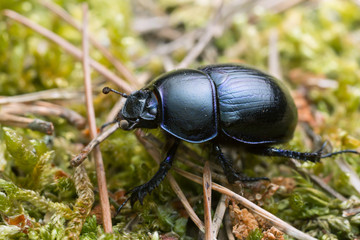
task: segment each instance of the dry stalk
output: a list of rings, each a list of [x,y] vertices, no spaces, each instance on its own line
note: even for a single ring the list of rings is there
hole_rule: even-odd
[[[217,206],[213,219],[212,226],[212,235],[215,237],[217,237],[219,230],[223,221],[226,209],[226,205],[225,200],[226,202],[226,196],[223,194],[222,194]]]
[[[360,192],[360,179],[356,172],[352,169],[352,167],[342,158],[340,158],[336,160],[337,165],[339,166],[342,171],[348,174],[349,174],[349,181],[350,183],[359,194]]]
[[[91,140],[89,144],[77,155],[71,160],[70,164],[74,167],[75,167],[81,164],[92,151],[95,147],[96,147],[103,141],[119,128],[119,126],[118,124],[114,124],[114,125],[107,129],[101,132],[101,133]]]
[[[205,232],[205,239],[208,240],[213,240],[212,229],[211,208],[211,186],[212,188],[211,172],[210,168],[209,163],[210,162],[206,161],[204,166],[203,179],[203,183],[202,181],[203,186],[204,200],[204,212]]]
[[[268,63],[269,73],[275,77],[281,80],[282,80],[282,73],[279,58],[278,45],[277,47],[278,41],[278,31],[275,29],[274,29],[270,32],[269,41],[269,52]]]
[[[41,100],[48,100],[69,99],[73,99],[78,98],[83,95],[79,91],[75,91],[67,89],[51,89],[49,90],[40,91],[36,92],[13,96],[0,97],[0,105],[4,104],[29,102]]]
[[[1,111],[7,114],[24,115],[29,113],[42,116],[56,116],[64,118],[70,123],[80,129],[84,128],[86,121],[83,117],[74,111],[58,105],[46,102],[39,101],[32,104],[13,103],[2,106]]]
[[[87,115],[89,123],[90,133],[92,139],[96,137],[97,133],[93,103],[91,84],[90,67],[89,50],[87,26],[88,26],[88,15],[87,17],[88,8],[86,2],[83,5],[83,22],[82,35],[83,57],[83,64],[84,80],[87,112]],[[97,178],[102,214],[103,225],[105,233],[109,233],[112,232],[112,225],[109,201],[104,168],[101,152],[99,147],[95,147],[94,154],[96,169]]]
[[[48,135],[52,135],[54,131],[54,127],[52,123],[50,122],[44,121],[40,119],[34,119],[22,117],[6,113],[5,113],[1,111],[0,114],[0,123],[9,126],[19,127],[24,128],[28,128],[32,130],[37,131],[44,133]]]

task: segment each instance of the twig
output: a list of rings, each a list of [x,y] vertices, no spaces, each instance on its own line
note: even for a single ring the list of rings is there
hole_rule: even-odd
[[[78,97],[83,95],[78,91],[74,91],[67,89],[49,89],[51,90],[46,90],[32,93],[22,94],[23,95],[9,96],[8,97],[2,96],[0,98],[0,105],[4,104],[13,103],[28,102],[42,100],[48,100],[67,99],[71,99],[80,98]]]
[[[180,187],[177,183],[174,177],[169,173],[167,177],[172,188],[183,205],[189,216],[192,220],[197,226],[201,232],[205,232],[205,227],[201,220],[198,217],[192,208],[190,204]]]
[[[278,31],[275,29],[274,29],[270,32],[269,41],[269,50],[268,63],[269,73],[275,77],[281,80],[282,78],[281,70],[280,67],[279,54],[277,45],[278,41]]]
[[[0,113],[0,123],[9,126],[19,127],[24,128],[28,128],[32,130],[37,131],[44,133],[48,135],[52,135],[54,131],[54,127],[52,123],[50,122],[44,121],[40,119],[33,119],[12,115],[13,114]]]
[[[53,32],[35,23],[29,19],[11,10],[3,10],[4,15],[32,29],[62,47],[64,50],[77,59],[80,60],[82,59],[82,51],[70,43]],[[89,61],[90,66],[109,80],[121,88],[124,92],[129,93],[133,91],[130,85],[120,78],[113,73],[103,65],[96,61],[90,58]]]
[[[95,138],[97,131],[95,120],[95,115],[93,106],[93,102],[91,84],[89,53],[88,38],[87,25],[88,27],[88,8],[86,2],[83,5],[83,21],[82,36],[83,58],[83,64],[84,80],[86,101],[87,113],[89,124],[91,138]],[[105,233],[109,233],[112,232],[112,225],[109,201],[104,168],[101,152],[98,146],[94,150],[94,154],[96,169],[97,178],[102,214],[103,225]]]
[[[229,211],[227,211],[225,215],[224,222],[226,232],[228,239],[229,240],[235,240],[235,238],[232,232],[232,227]]]
[[[75,167],[81,164],[92,151],[92,150],[119,128],[119,124],[115,124],[108,128],[101,132],[101,133],[91,140],[91,142],[77,155],[70,161],[71,166]]]
[[[316,239],[303,232],[300,231],[289,224],[258,206],[245,198],[226,188],[218,184],[214,183],[212,185],[212,189],[226,195],[231,198],[237,201],[244,206],[253,212],[261,216],[269,221],[273,225],[290,236],[298,239],[307,240],[316,240]],[[181,175],[199,184],[202,184],[202,178],[187,172],[181,169],[174,167],[174,170]]]
[[[103,55],[114,66],[121,75],[131,83],[135,83],[138,87],[139,86],[139,82],[137,80],[132,74],[119,60],[115,58],[109,50],[101,45],[90,33],[89,35],[89,39],[92,45],[94,45]],[[66,22],[75,28],[80,31],[82,30],[82,26],[72,18],[72,16],[68,14],[65,10],[58,5],[48,0],[42,0],[38,1],[44,6],[64,20]]]
[[[212,234],[214,238],[216,238],[218,234],[221,224],[223,220],[226,209],[226,203],[225,205],[226,197],[224,194],[222,194],[217,206],[213,219],[212,226]]]
[[[197,172],[202,173],[203,171],[203,167],[199,165],[194,163],[193,161],[189,161],[186,156],[180,155],[179,157],[178,155],[178,160],[183,163],[189,167],[191,167],[191,169]],[[214,179],[224,184],[228,183],[226,177],[224,175],[213,172],[212,173],[212,179]]]
[[[336,162],[342,171],[348,174],[349,174],[349,179],[350,183],[355,189],[359,194],[360,192],[360,179],[357,174],[352,168],[343,158],[340,158],[336,160]]]
[[[30,104],[14,103],[5,105],[1,107],[2,112],[9,114],[22,115],[29,113],[44,116],[58,116],[64,118],[69,121],[73,125],[80,129],[84,128],[86,121],[82,116],[75,112],[71,110],[58,105],[46,102],[42,102],[38,101],[31,105]]]
[[[211,172],[208,160],[207,162],[206,160],[204,167],[203,178],[203,183],[202,181],[203,186],[204,200],[204,212],[205,232],[205,239],[208,240],[213,240],[212,229],[211,208],[211,185],[212,187]]]
[[[120,98],[115,104],[112,108],[110,112],[108,114],[106,120],[106,122],[110,122],[113,121],[118,114],[122,108],[126,100],[126,98]]]

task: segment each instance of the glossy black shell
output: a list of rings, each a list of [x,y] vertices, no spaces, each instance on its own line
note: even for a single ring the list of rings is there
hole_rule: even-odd
[[[251,144],[270,144],[286,142],[292,138],[297,122],[297,111],[294,102],[287,89],[280,81],[258,70],[243,66],[226,64],[227,65],[213,65],[194,70],[185,69],[173,71],[160,76],[151,83],[150,89],[156,93],[160,107],[160,127],[176,137],[189,142],[196,143],[206,142],[220,135],[241,142]]]

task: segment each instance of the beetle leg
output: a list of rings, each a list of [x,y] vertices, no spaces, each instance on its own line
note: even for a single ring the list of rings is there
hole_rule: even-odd
[[[360,153],[354,150],[344,150],[336,152],[334,152],[326,154],[322,154],[323,146],[321,149],[315,152],[298,152],[294,151],[275,148],[270,147],[256,148],[256,151],[252,150],[253,153],[262,154],[269,156],[277,156],[289,158],[292,158],[304,161],[319,162],[321,158],[326,158],[335,155],[343,153],[351,153],[358,154]]]
[[[131,195],[119,208],[117,212],[117,214],[129,199],[132,207],[136,201],[139,200],[139,201],[142,206],[144,197],[158,186],[162,181],[165,177],[167,173],[170,169],[172,165],[176,151],[180,142],[179,140],[176,140],[169,150],[165,159],[161,163],[159,168],[155,175],[147,182],[146,183],[136,187],[127,193],[131,193]]]
[[[218,159],[229,183],[234,183],[235,181],[248,182],[263,180],[268,180],[269,182],[269,179],[265,177],[249,177],[245,176],[242,174],[237,173],[233,167],[232,162],[232,161],[226,158],[223,153],[219,145],[215,144],[213,146]]]
[[[262,154],[268,156],[278,156],[282,157],[298,159],[299,160],[315,162],[319,162],[322,154],[322,148],[318,151],[314,152],[299,152],[288,150],[281,149],[270,147],[263,147],[261,148],[255,148],[255,149],[251,151],[256,154]]]

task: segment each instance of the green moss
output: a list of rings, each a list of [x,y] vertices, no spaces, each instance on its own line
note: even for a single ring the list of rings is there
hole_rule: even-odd
[[[262,231],[258,228],[255,229],[251,231],[250,232],[247,238],[245,239],[250,240],[261,240],[263,237]]]

